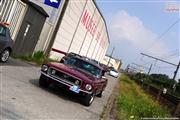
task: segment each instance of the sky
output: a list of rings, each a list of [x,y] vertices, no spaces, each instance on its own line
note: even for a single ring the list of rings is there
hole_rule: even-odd
[[[148,69],[152,63],[153,64],[152,68],[151,73],[157,73],[168,74],[171,79],[177,66],[170,65],[141,55],[140,53],[144,53],[152,56],[157,57],[172,63],[178,64],[180,57],[180,40],[179,36],[180,32],[180,15],[179,13],[180,1],[162,1],[158,0],[154,1],[143,0],[135,1],[125,0],[127,1],[121,0],[96,0],[97,4],[105,19],[107,24],[110,41],[110,45],[106,54],[110,54],[114,46],[115,50],[113,54],[113,57],[121,59],[123,63],[122,68],[126,68],[129,63],[131,66],[138,67],[135,64],[146,66],[144,68],[145,72],[148,72]],[[180,78],[179,72],[176,80]]]

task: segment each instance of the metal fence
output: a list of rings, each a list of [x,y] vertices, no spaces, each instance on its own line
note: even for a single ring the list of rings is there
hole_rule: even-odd
[[[157,88],[146,83],[143,83],[136,81],[143,89],[152,95],[163,105],[167,106],[171,112],[173,116],[178,117],[180,117],[180,100],[179,98],[174,96],[169,93],[163,93],[163,90]]]

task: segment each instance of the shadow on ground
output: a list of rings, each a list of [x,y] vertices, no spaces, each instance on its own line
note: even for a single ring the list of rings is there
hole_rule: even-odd
[[[28,63],[27,63],[17,59],[9,58],[9,60],[5,63],[0,62],[0,66],[20,66],[29,67],[33,67],[31,66],[38,67],[32,64]]]
[[[30,83],[36,87],[39,87],[37,88],[42,89],[46,91],[55,95],[64,100],[75,102],[81,104],[82,98],[82,96],[80,96],[75,93],[73,93],[62,88],[54,84],[51,84],[48,88],[44,88],[40,87],[38,82],[40,81],[36,79],[32,79],[34,80],[29,80]]]

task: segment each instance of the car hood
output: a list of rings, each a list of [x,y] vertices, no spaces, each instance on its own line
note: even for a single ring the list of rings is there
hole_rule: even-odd
[[[48,65],[57,69],[63,71],[76,77],[82,80],[86,80],[87,82],[91,82],[97,80],[98,79],[100,79],[87,72],[78,68],[68,65],[60,63],[52,62],[53,63],[49,63]]]

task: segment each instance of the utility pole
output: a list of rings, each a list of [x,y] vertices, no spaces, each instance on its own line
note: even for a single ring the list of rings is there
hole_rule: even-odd
[[[180,66],[180,60],[179,63],[174,73],[173,80],[175,80],[177,74]],[[173,86],[173,93],[175,93],[176,89],[176,82]]]
[[[170,62],[160,59],[156,57],[155,57],[142,53],[141,53],[142,55],[152,58],[152,59],[158,60],[165,63],[178,67],[176,68],[175,72],[174,72],[173,81],[175,81],[176,75],[177,75],[180,66],[180,61],[179,61],[178,65],[174,64],[174,63],[170,63]],[[173,93],[175,93],[176,90],[176,84],[173,85]],[[152,66],[150,66],[150,71]],[[151,64],[152,65],[152,64]]]
[[[148,74],[149,75],[152,68],[152,64],[151,64],[149,69]]]
[[[65,11],[69,2],[69,0],[65,0],[64,3],[61,13],[58,18],[57,22],[53,31],[52,36],[50,39],[50,42],[45,52],[45,54],[49,56],[50,52],[55,40],[57,32],[58,32],[60,26],[65,13]]]
[[[177,74],[180,66],[180,62],[179,60],[179,64],[178,64],[176,69],[174,73],[173,80],[175,80]]]
[[[107,65],[108,66],[112,57],[115,47],[113,47],[111,54],[109,57],[110,57],[108,62]]]
[[[145,56],[149,57],[153,59],[158,60],[165,63],[172,65],[177,67],[174,73],[173,79],[174,81],[177,74],[178,70],[180,66],[180,60],[178,64],[179,65],[177,65],[173,63],[171,63],[169,62],[156,57],[151,56],[143,53],[139,53]]]

